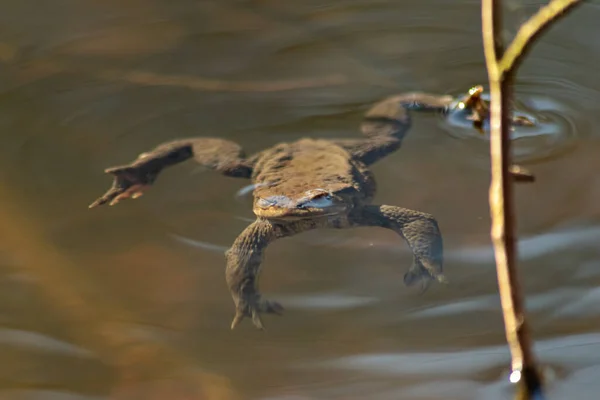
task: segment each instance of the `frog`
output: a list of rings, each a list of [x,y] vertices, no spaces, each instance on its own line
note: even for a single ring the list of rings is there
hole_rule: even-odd
[[[88,207],[93,208],[106,204],[113,206],[126,199],[137,199],[153,186],[158,176],[164,169],[191,159],[206,168],[230,177],[248,179],[253,183],[252,208],[255,218],[237,237],[225,254],[225,279],[236,310],[231,325],[232,330],[245,318],[249,318],[257,329],[264,330],[263,314],[282,315],[284,308],[280,303],[264,298],[259,289],[259,281],[267,247],[275,241],[317,229],[346,229],[362,227],[376,227],[393,231],[406,242],[412,253],[412,263],[403,275],[403,284],[408,287],[420,284],[422,293],[432,282],[449,283],[443,271],[443,237],[437,220],[431,213],[390,205],[372,203],[378,186],[369,167],[399,149],[412,124],[412,111],[429,111],[448,115],[454,111],[472,110],[466,114],[475,121],[485,118],[479,90],[471,90],[463,98],[419,92],[410,92],[389,96],[375,103],[364,115],[360,127],[362,138],[334,139],[304,138],[291,142],[279,143],[247,157],[240,145],[230,140],[214,137],[195,137],[175,139],[142,153],[133,161],[127,164],[106,168],[104,172],[113,176],[113,185]]]

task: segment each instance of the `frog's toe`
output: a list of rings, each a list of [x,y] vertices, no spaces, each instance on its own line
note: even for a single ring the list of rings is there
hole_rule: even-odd
[[[244,317],[244,316],[243,312],[237,311],[236,314],[233,319],[231,324],[231,328],[232,330],[236,328],[237,325],[241,322]]]
[[[257,329],[261,330],[265,330],[264,325],[260,316],[260,311],[253,307],[249,307],[249,310],[246,312],[237,310],[236,314],[233,319],[231,325],[231,330],[235,329],[244,318],[245,317],[251,317],[254,325]]]
[[[238,309],[231,325],[231,329],[233,329],[242,321],[244,317],[251,317],[254,325],[257,329],[265,330],[265,328],[260,315],[264,313],[271,314],[282,315],[284,310],[283,306],[277,302],[265,300],[260,300],[245,306],[245,309]]]
[[[419,294],[423,294],[428,290],[431,285],[432,279],[430,279],[426,277],[422,277],[421,280],[421,286],[419,292]]]
[[[264,312],[268,313],[272,313],[278,315],[282,315],[284,310],[284,307],[280,304],[276,302],[272,301],[265,300],[263,304],[263,308]]]
[[[128,192],[126,191],[122,193],[113,198],[109,203],[109,206],[113,206],[117,204],[122,200],[127,199],[131,197],[131,194]]]
[[[255,309],[253,310],[252,311],[252,321],[255,327],[260,330],[265,330],[264,324],[263,323],[260,317],[260,312]]]

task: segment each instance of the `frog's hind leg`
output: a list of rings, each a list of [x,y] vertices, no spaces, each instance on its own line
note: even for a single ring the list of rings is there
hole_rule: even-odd
[[[399,207],[383,205],[370,205],[358,210],[350,216],[353,226],[377,226],[393,230],[406,240],[413,253],[413,264],[404,276],[404,282],[406,286],[412,286],[419,282],[423,283],[422,291],[429,286],[430,281],[446,282],[443,272],[443,243],[442,236],[435,218],[429,214]]]
[[[161,144],[149,151],[142,153],[130,164],[106,168],[105,172],[114,175],[113,185],[107,192],[92,203],[88,208],[91,208],[108,203],[113,205],[124,199],[130,198],[134,199],[140,197],[155,181],[160,172],[165,168],[182,162],[192,158],[201,165],[209,169],[217,171],[227,176],[246,178],[250,178],[254,163],[252,159],[246,159],[242,148],[234,142],[218,138],[201,137],[177,140]]]
[[[440,96],[418,92],[412,92],[389,97],[375,104],[371,109],[366,112],[361,128],[362,133],[368,138],[364,139],[348,139],[334,140],[335,143],[349,151],[353,157],[367,165],[370,165],[400,148],[403,139],[412,125],[410,111],[433,111],[444,112],[453,100],[452,96],[444,95]]]

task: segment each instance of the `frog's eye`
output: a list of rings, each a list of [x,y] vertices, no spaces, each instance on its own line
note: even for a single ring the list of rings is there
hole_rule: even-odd
[[[333,205],[332,196],[327,193],[323,193],[323,194],[313,198],[305,202],[300,203],[297,207],[302,209],[307,207],[314,208],[324,208],[329,207]]]
[[[257,206],[264,208],[270,207],[274,205],[275,205],[275,201],[263,198],[259,198],[256,203]]]
[[[318,189],[308,192],[312,196],[312,200],[323,198],[330,199],[332,198],[331,193],[322,189]]]

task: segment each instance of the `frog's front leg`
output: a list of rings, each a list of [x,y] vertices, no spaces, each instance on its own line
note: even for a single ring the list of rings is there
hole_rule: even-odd
[[[356,226],[377,226],[393,230],[406,240],[413,253],[413,264],[404,276],[404,282],[407,286],[411,286],[420,281],[424,291],[428,286],[433,279],[442,282],[447,282],[442,272],[443,262],[443,239],[437,221],[432,215],[418,211],[394,206],[382,205],[370,205],[357,210],[351,216],[351,222]]]
[[[88,206],[92,208],[105,204],[114,205],[124,199],[136,199],[152,186],[163,169],[183,162],[192,158],[199,164],[228,176],[246,178],[251,176],[255,158],[246,159],[242,148],[237,144],[228,140],[206,137],[191,138],[175,140],[161,144],[149,151],[141,154],[132,162],[128,164],[105,169],[105,172],[110,174],[114,177],[112,186],[100,197]]]
[[[235,328],[244,317],[251,317],[254,324],[258,329],[264,330],[264,326],[260,317],[260,313],[271,313],[281,315],[284,307],[277,303],[263,299],[259,290],[259,279],[264,253],[269,244],[280,238],[287,237],[311,229],[316,228],[318,224],[309,221],[305,223],[277,223],[264,219],[259,218],[245,229],[234,242],[231,248],[225,253],[227,262],[226,273],[226,280],[236,308],[236,313],[231,325],[231,329]]]

